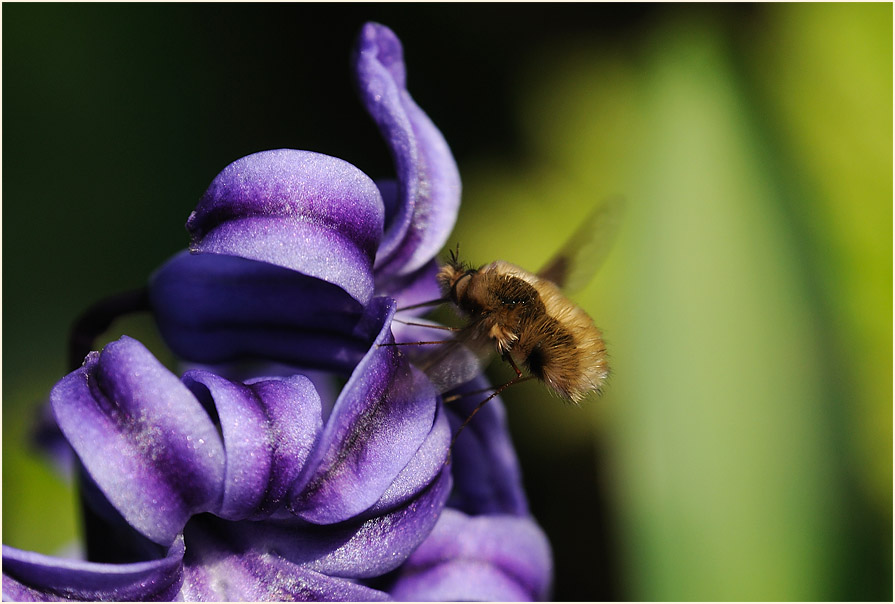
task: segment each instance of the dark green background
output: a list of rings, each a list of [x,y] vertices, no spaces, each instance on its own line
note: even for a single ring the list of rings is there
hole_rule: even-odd
[[[464,203],[455,237],[474,262],[503,257],[535,270],[601,197],[622,192],[630,202],[620,241],[599,279],[578,298],[606,331],[615,372],[607,395],[572,409],[531,384],[505,397],[534,512],[556,550],[556,599],[746,600],[892,599],[892,11],[890,5],[411,5],[217,5],[3,4],[3,542],[50,553],[69,543],[77,531],[72,493],[25,441],[28,425],[51,386],[66,372],[65,343],[72,319],[96,298],[143,284],[150,272],[187,243],[183,223],[210,180],[231,161],[255,151],[288,146],[345,158],[375,178],[390,174],[389,155],[353,93],[349,49],[362,22],[375,19],[392,27],[405,43],[410,91],[451,143],[464,180]],[[148,321],[115,327],[138,336],[162,355]]]

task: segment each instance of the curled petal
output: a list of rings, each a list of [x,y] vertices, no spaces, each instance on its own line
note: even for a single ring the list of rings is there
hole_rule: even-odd
[[[179,537],[174,541],[165,557],[157,560],[127,564],[106,564],[56,558],[3,546],[3,600],[30,601],[72,600],[83,601],[125,601],[142,600],[173,601],[180,589],[182,578],[183,538]]]
[[[386,207],[394,207],[394,213],[387,217],[385,236],[376,259],[377,272],[399,275],[411,273],[420,268],[442,248],[454,225],[460,201],[460,179],[456,164],[448,146],[441,133],[413,100],[406,89],[406,78],[402,47],[396,35],[384,25],[369,22],[360,31],[355,57],[356,80],[363,103],[378,126],[391,151],[398,178],[395,203],[386,200]]]
[[[442,405],[438,405],[436,419],[431,431],[410,461],[388,487],[381,497],[372,507],[365,511],[364,515],[375,515],[398,506],[415,497],[432,481],[432,477],[438,474],[447,463],[447,455],[450,445],[451,432],[449,421]]]
[[[186,224],[192,238],[191,251],[232,255],[266,262],[321,279],[340,287],[361,303],[367,303],[373,294],[372,266],[383,228],[384,208],[380,193],[374,182],[359,170],[343,160],[312,152],[281,149],[252,154],[230,164],[214,179]]]
[[[372,578],[394,570],[427,538],[438,520],[451,487],[451,475],[444,467],[426,488],[401,505],[381,514],[366,513],[356,519],[333,525],[259,523],[254,527],[241,524],[230,527],[232,537],[241,543],[243,548],[264,547],[308,568],[330,576],[361,578]]]
[[[193,254],[182,252],[171,259],[153,275],[150,284],[150,297],[159,328],[167,344],[179,355],[194,362],[219,363],[249,357],[279,360],[302,366],[349,372],[365,354],[377,332],[368,333],[358,328],[363,312],[363,306],[339,286],[269,263],[216,254]]]
[[[473,515],[484,514],[505,514],[528,515],[528,506],[522,482],[520,466],[511,441],[506,420],[506,412],[500,398],[496,397],[488,402],[474,417],[459,436],[452,451],[452,461],[456,484],[451,506]],[[479,392],[490,385],[485,378],[480,377],[453,392],[459,394],[476,392],[448,405],[452,427],[455,431],[483,399],[488,396],[488,392]]]
[[[451,509],[446,509],[432,532],[401,568],[390,592],[396,600],[413,601],[536,601],[548,599],[552,578],[552,563],[549,543],[540,528],[529,518],[513,516],[486,516],[470,517]]]
[[[395,307],[394,301],[387,298],[375,298],[368,307],[370,318],[378,314],[381,330],[369,352],[358,365],[336,402],[319,440],[307,461],[305,469],[293,487],[291,508],[296,515],[311,522],[325,524],[343,521],[367,509],[377,501],[415,454],[432,430],[436,416],[437,396],[431,384],[423,374],[411,366],[394,342],[390,326]]]
[[[389,599],[387,594],[345,579],[328,576],[285,558],[277,550],[262,542],[247,543],[224,539],[219,532],[191,523],[187,535],[190,546],[185,559],[183,587],[180,596],[184,601],[380,601]]]
[[[91,353],[81,368],[68,375],[55,386],[50,397],[59,426],[96,484],[108,500],[134,528],[156,543],[169,546],[192,514],[216,508],[221,497],[224,473],[224,451],[218,432],[203,407],[182,383],[156,360],[142,344],[126,336],[107,345],[101,353]]]
[[[227,460],[224,492],[221,507],[215,514],[228,519],[263,518],[283,506],[289,487],[298,475],[322,427],[320,399],[311,381],[303,376],[255,381],[247,384],[233,382],[206,371],[192,371],[185,374],[183,380],[198,397],[214,405],[220,420]]]

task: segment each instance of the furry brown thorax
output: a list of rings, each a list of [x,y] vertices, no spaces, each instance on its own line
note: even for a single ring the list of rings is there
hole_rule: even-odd
[[[577,403],[591,392],[599,391],[609,373],[607,355],[601,332],[586,313],[566,298],[555,284],[504,261],[496,261],[477,269],[470,268],[452,254],[450,261],[440,269],[437,279],[444,296],[452,301],[469,320],[463,335],[473,342],[492,341],[500,355],[526,368],[532,375],[544,382],[562,397]]]

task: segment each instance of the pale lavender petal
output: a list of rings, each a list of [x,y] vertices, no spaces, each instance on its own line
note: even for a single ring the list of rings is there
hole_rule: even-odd
[[[213,254],[192,254],[182,252],[171,259],[153,275],[150,285],[152,306],[161,332],[167,344],[180,356],[191,361],[205,363],[220,363],[248,357],[278,360],[302,366],[349,372],[367,351],[378,330],[370,333],[358,329],[364,308],[340,287],[286,268],[243,258]]]
[[[152,560],[163,557],[167,548],[152,541],[135,529],[110,502],[83,467],[79,465],[78,476],[78,492],[81,503],[81,515],[84,537],[84,559],[96,562],[110,562],[125,563]]]
[[[222,493],[224,472],[224,451],[217,430],[201,404],[175,376],[162,366],[142,344],[126,336],[107,345],[101,353],[91,353],[82,367],[64,378],[54,387],[50,398],[59,425],[89,474],[109,501],[133,527],[156,543],[169,545],[192,514],[218,507]]]
[[[417,492],[414,498],[391,510],[380,514],[366,513],[355,519],[332,525],[258,523],[255,527],[243,523],[229,527],[231,537],[241,542],[246,549],[258,543],[294,562],[330,576],[361,578],[372,578],[394,570],[409,556],[430,533],[438,520],[451,487],[451,475],[445,466],[424,490]]]
[[[478,412],[460,434],[452,450],[452,462],[456,484],[450,505],[471,514],[505,514],[528,515],[528,506],[522,482],[520,466],[510,436],[506,419],[506,411],[499,397],[494,397]],[[488,392],[478,392],[448,404],[452,427],[455,432],[478,404],[488,396]],[[452,394],[480,391],[490,385],[485,378],[481,377],[452,392]]]
[[[3,600],[30,601],[126,601],[133,600],[156,601],[170,601],[175,599],[180,588],[182,578],[183,538],[177,538],[163,559],[127,564],[104,564],[57,558],[20,550],[4,545],[2,558],[3,574]]]
[[[548,599],[552,581],[552,558],[549,544],[542,530],[529,518],[513,516],[486,516],[470,517],[451,509],[445,509],[433,531],[401,568],[393,585],[388,590],[396,600],[413,601],[535,601]]]
[[[382,328],[371,349],[357,367],[337,400],[319,441],[306,462],[306,469],[293,487],[291,509],[300,517],[311,522],[326,524],[343,521],[367,509],[377,501],[408,463],[430,433],[435,421],[437,396],[429,380],[419,371],[411,366],[394,342],[390,327],[395,305],[393,299],[375,298],[368,307],[371,317],[378,313]]]
[[[214,406],[220,420],[227,460],[224,493],[221,507],[214,513],[226,519],[263,518],[284,506],[287,490],[297,477],[322,427],[321,402],[311,381],[300,375],[285,378],[258,380],[245,384],[230,381],[206,371],[190,371],[182,379],[198,398]]]
[[[189,546],[184,562],[184,579],[180,597],[186,601],[381,601],[390,599],[387,594],[346,579],[328,576],[286,558],[275,548],[261,540],[236,541],[226,532],[227,526],[222,524],[224,531],[214,530],[220,525],[210,518],[209,524],[191,523],[186,534]]]
[[[230,164],[215,178],[186,224],[192,238],[191,251],[232,255],[271,263],[332,283],[342,288],[361,303],[367,303],[373,294],[372,270],[374,257],[382,235],[384,212],[383,202],[376,184],[359,170],[343,160],[312,152],[282,149],[251,154]]]
[[[399,40],[391,30],[377,23],[368,23],[360,31],[355,59],[356,78],[362,101],[379,128],[391,151],[398,179],[397,198],[394,213],[386,218],[386,233],[376,258],[376,273],[403,275],[414,272],[435,256],[447,240],[455,222],[460,200],[460,179],[455,161],[441,133],[413,100],[407,91],[403,51]]]
[[[365,511],[364,515],[374,515],[403,504],[416,496],[432,481],[432,477],[438,474],[447,463],[451,437],[451,427],[442,405],[438,405],[435,422],[430,433],[408,464],[388,487],[381,497],[372,507]]]

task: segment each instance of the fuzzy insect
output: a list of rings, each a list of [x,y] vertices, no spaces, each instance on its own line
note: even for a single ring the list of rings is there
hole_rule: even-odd
[[[522,380],[521,366],[564,398],[577,403],[591,392],[598,391],[609,374],[607,354],[601,333],[587,313],[566,298],[555,284],[505,261],[496,261],[475,270],[461,262],[453,252],[449,261],[439,272],[437,278],[444,293],[469,320],[458,340],[466,343],[491,341],[501,357],[508,361],[517,373],[517,382]]]
[[[540,272],[533,274],[513,264],[500,260],[475,268],[460,260],[458,250],[452,251],[436,277],[442,292],[442,298],[403,309],[446,303],[452,303],[466,319],[465,327],[453,328],[404,322],[409,325],[446,329],[457,333],[453,340],[401,343],[406,344],[445,344],[444,349],[428,356],[422,365],[428,371],[437,371],[450,362],[451,353],[461,346],[481,356],[494,351],[511,365],[516,373],[515,377],[491,391],[462,424],[454,439],[485,404],[510,386],[532,378],[540,380],[562,398],[576,404],[592,392],[600,392],[609,375],[608,356],[601,332],[587,313],[564,295],[563,289],[574,290],[585,286],[607,256],[619,224],[622,208],[621,199],[613,198],[598,206],[582,223],[574,234]]]

